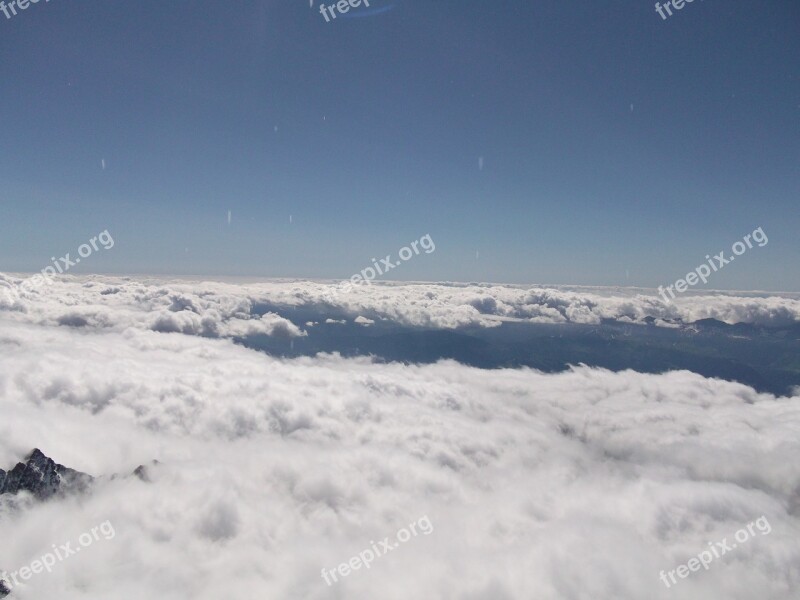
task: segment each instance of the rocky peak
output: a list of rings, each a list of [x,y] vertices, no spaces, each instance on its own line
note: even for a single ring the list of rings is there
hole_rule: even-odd
[[[0,494],[16,494],[21,491],[27,491],[40,500],[46,500],[54,496],[68,493],[85,491],[93,481],[93,477],[56,463],[38,449],[34,449],[25,459],[8,472],[0,469]]]

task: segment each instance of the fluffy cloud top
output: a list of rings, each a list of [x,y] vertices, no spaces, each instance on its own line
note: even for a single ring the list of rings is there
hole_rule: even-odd
[[[238,337],[257,334],[280,335],[291,337],[305,335],[295,324],[273,313],[259,315],[253,313],[253,302],[248,296],[229,286],[217,286],[210,284],[198,290],[188,285],[171,285],[167,282],[150,281],[144,282],[133,281],[127,278],[81,278],[65,277],[31,289],[20,288],[23,279],[0,275],[0,310],[7,309],[9,317],[22,322],[67,326],[78,328],[122,330],[128,328],[146,329],[161,332],[171,332],[208,337]]]

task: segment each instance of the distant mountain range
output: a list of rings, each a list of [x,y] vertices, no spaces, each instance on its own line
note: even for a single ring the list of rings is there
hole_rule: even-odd
[[[740,382],[760,391],[781,395],[788,394],[793,386],[800,386],[800,322],[778,328],[742,323],[731,325],[715,319],[704,319],[693,322],[665,321],[668,326],[655,326],[655,318],[647,317],[644,325],[608,319],[597,325],[567,323],[554,324],[508,321],[495,328],[473,326],[447,330],[404,326],[368,313],[361,315],[376,322],[367,326],[355,323],[353,315],[339,312],[323,314],[305,307],[269,306],[269,310],[279,314],[307,331],[309,336],[291,339],[261,335],[240,339],[239,343],[278,356],[312,356],[320,352],[338,352],[344,356],[372,355],[380,360],[413,363],[428,363],[447,358],[479,368],[529,367],[554,373],[580,363],[617,371],[632,369],[640,372],[659,373],[671,370],[689,370],[705,376]],[[346,323],[326,323],[327,319]],[[311,327],[304,325],[309,321],[317,324]]]

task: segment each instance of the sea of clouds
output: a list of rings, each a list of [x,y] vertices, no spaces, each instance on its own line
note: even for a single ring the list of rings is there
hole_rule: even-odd
[[[800,322],[800,293],[773,294],[749,292],[736,293],[704,291],[685,294],[666,304],[653,289],[559,286],[524,286],[483,284],[374,282],[370,285],[355,286],[350,293],[329,294],[336,282],[281,280],[242,282],[197,281],[103,276],[81,277],[64,276],[35,289],[19,288],[24,278],[0,274],[0,311],[8,311],[8,318],[39,324],[123,330],[130,327],[211,337],[231,337],[260,334],[295,337],[306,333],[274,312],[257,313],[258,306],[315,307],[322,311],[334,309],[357,315],[390,320],[405,326],[444,328],[471,326],[495,327],[504,321],[597,324],[606,319],[642,324],[650,316],[660,326],[673,326],[676,321],[688,323],[711,317],[730,324],[745,323],[766,326],[783,326]]]
[[[114,277],[68,278],[0,303],[0,468],[10,468],[35,446],[62,464],[99,477],[128,472],[157,458],[148,483],[133,477],[101,478],[90,495],[37,504],[23,498],[0,500],[0,571],[14,571],[100,522],[111,521],[116,533],[15,589],[12,599],[364,599],[489,600],[796,599],[800,580],[800,392],[783,398],[683,371],[655,375],[577,367],[560,374],[546,374],[529,369],[482,370],[447,361],[422,366],[380,363],[331,355],[282,360],[235,344],[232,338],[253,333],[291,337],[306,333],[274,312],[256,314],[258,304],[319,304],[327,286],[312,282],[203,283]],[[369,286],[336,299],[345,313],[425,326],[496,325],[499,319],[589,322],[612,316],[637,322],[647,317],[689,320],[711,316],[730,322],[784,324],[800,320],[797,298],[748,295],[688,296],[666,306],[654,296],[617,290],[574,290],[484,285],[398,285]],[[668,590],[658,577],[764,514],[772,533],[754,538]],[[425,515],[435,528],[330,587],[319,575]]]

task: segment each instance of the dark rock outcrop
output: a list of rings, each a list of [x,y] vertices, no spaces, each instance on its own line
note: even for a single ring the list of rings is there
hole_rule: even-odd
[[[0,494],[16,494],[21,491],[27,491],[40,500],[46,500],[54,496],[72,493],[82,493],[88,491],[91,485],[98,480],[87,474],[68,468],[56,463],[39,450],[35,448],[25,459],[8,472],[0,469]],[[121,477],[134,476],[145,482],[151,481],[151,469],[160,463],[155,459],[151,464],[138,466],[130,475]],[[120,475],[111,475],[110,480],[116,480]]]
[[[160,464],[158,460],[153,460],[151,465],[141,465],[134,470],[132,474],[144,482],[149,483],[151,482],[151,472],[152,468],[157,466]]]
[[[4,581],[0,581],[0,598],[3,598],[9,594],[10,594],[11,590],[9,589]]]
[[[88,489],[94,478],[88,475],[60,465],[45,455],[39,449],[34,449],[25,459],[24,463],[20,462],[11,470],[7,472],[0,469],[0,494],[16,494],[21,491],[27,491],[40,500],[46,500],[57,495],[62,495],[74,492],[83,492]]]

